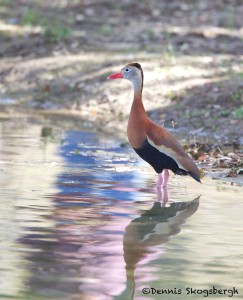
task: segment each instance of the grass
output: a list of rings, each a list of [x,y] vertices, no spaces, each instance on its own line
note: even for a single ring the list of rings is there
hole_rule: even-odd
[[[146,34],[149,41],[156,41],[156,36],[153,29],[149,28],[148,27],[145,31]]]
[[[0,5],[3,6],[7,6],[11,4],[12,0],[0,0]]]
[[[237,101],[242,100],[243,102],[243,90],[239,90],[234,92],[233,92],[231,96],[231,98],[233,101]]]
[[[181,96],[176,95],[178,94],[172,90],[173,91],[171,91],[167,94],[167,98],[171,101],[175,101],[181,98],[179,97]]]
[[[233,117],[237,119],[243,119],[243,105],[241,106],[240,107],[235,109],[232,113]]]
[[[219,116],[224,117],[229,117],[230,115],[230,110],[228,109],[221,109],[219,112]]]
[[[55,43],[61,40],[63,40],[67,38],[71,35],[72,31],[71,28],[62,27],[58,26],[49,26],[45,28],[44,33],[44,37],[49,41],[53,43]]]
[[[71,26],[74,20],[68,19],[65,20],[65,26],[63,26],[62,21],[57,18],[49,18],[37,12],[31,8],[27,6],[24,10],[21,22],[22,22],[23,25],[36,26],[41,26],[43,29],[43,35],[46,39],[47,40],[52,43],[56,43],[61,40],[65,40],[67,38],[72,35],[72,30]]]
[[[28,7],[27,6],[24,10],[22,18],[22,24],[24,25],[28,25],[33,26],[40,25],[42,20],[41,15],[32,9]]]
[[[233,29],[236,27],[236,22],[234,8],[230,6],[229,5],[226,9],[226,7],[224,4],[225,15],[224,26],[225,24],[226,28]]]
[[[113,30],[112,26],[105,24],[100,27],[100,32],[103,34],[108,35],[112,34]]]

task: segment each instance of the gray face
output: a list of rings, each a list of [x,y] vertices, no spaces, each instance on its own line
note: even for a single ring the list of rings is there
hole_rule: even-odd
[[[125,79],[127,79],[132,82],[134,82],[140,80],[141,80],[141,71],[137,68],[133,66],[129,66],[129,65],[122,68],[121,72]]]

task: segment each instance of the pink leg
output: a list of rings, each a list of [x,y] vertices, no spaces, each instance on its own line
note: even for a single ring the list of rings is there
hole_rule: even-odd
[[[157,190],[161,190],[161,188],[163,181],[162,173],[160,173],[159,175],[158,173],[157,184]]]
[[[162,186],[166,188],[167,188],[167,186],[169,178],[169,171],[166,169],[164,169],[162,173],[162,178],[163,178],[162,182]]]
[[[168,181],[169,177],[169,171],[166,169],[165,168],[161,174],[158,174],[157,185],[157,189],[161,189],[162,186],[167,188]]]
[[[162,191],[160,187],[158,187],[158,180],[157,182],[157,201],[160,202],[162,201]]]
[[[164,207],[168,201],[168,193],[167,188],[163,187],[162,190],[162,201]]]
[[[162,186],[162,191],[161,189],[157,189],[157,200],[158,202],[162,202],[163,206],[165,206],[168,201],[168,193],[167,188],[163,187]]]
[[[157,185],[157,201],[162,201],[164,206],[168,201],[168,198],[167,185],[169,177],[169,173],[167,169],[164,169],[162,173],[160,174],[158,174]],[[162,187],[162,191],[161,189]]]

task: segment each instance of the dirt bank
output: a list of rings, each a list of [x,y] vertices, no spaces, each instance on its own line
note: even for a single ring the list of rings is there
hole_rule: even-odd
[[[154,120],[168,128],[183,130],[191,138],[203,139],[213,137],[223,143],[243,144],[242,138],[243,126],[243,5],[242,1],[205,0],[195,1],[126,1],[119,3],[112,1],[40,1],[13,1],[1,0],[0,47],[0,108],[2,113],[11,114],[18,112],[26,112],[35,113],[42,110],[75,115],[99,128],[118,128],[124,131],[132,97],[131,87],[124,81],[106,82],[107,74],[120,69],[126,62],[137,61],[142,64],[145,74],[144,101],[149,114]]]

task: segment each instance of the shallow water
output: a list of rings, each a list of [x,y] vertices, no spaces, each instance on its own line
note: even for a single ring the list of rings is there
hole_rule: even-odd
[[[131,149],[122,147],[117,139],[89,132],[59,129],[52,127],[46,127],[37,122],[17,121],[0,122],[0,279],[0,299],[97,299],[102,300],[117,299],[205,299],[206,293],[212,288],[225,290],[209,296],[210,298],[225,299],[232,295],[231,290],[234,286],[236,290],[233,298],[243,299],[243,243],[242,230],[243,192],[242,187],[221,181],[204,178],[202,186],[190,178],[171,176],[169,184],[169,201],[166,206],[156,203],[156,177],[150,167],[139,161]]]

